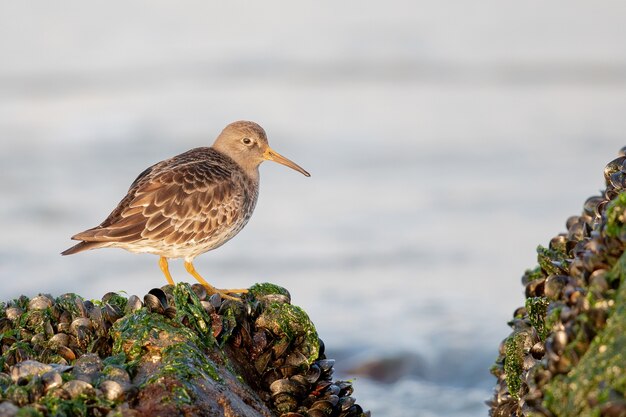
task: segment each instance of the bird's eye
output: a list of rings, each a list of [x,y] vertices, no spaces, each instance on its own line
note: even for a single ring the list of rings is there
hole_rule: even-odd
[[[246,137],[242,139],[242,142],[246,145],[250,145],[252,142],[253,141],[249,138]]]

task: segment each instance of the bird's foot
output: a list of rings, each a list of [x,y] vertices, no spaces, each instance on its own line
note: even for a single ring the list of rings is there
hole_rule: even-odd
[[[219,294],[223,299],[227,299],[234,300],[241,302],[241,298],[236,296],[230,295],[228,294],[243,294],[249,291],[246,289],[218,289],[214,287],[209,284],[207,286],[203,284],[206,289],[208,294],[212,295],[213,294]]]
[[[222,298],[240,301],[242,300],[238,297],[235,297],[228,294],[240,294],[249,292],[247,289],[218,289],[214,287],[205,280],[195,269],[192,263],[185,261],[184,265],[186,269],[200,284],[204,286],[208,294],[212,295],[218,293]]]

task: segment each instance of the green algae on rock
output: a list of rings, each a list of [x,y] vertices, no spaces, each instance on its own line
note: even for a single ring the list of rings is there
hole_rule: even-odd
[[[610,308],[610,312],[604,329],[592,341],[586,354],[582,356],[578,365],[565,375],[558,375],[545,386],[545,402],[548,408],[556,415],[580,415],[591,414],[592,404],[604,404],[600,408],[600,412],[604,406],[615,406],[619,404],[626,405],[624,394],[626,390],[626,374],[625,370],[626,360],[626,285],[620,285],[618,293]],[[613,268],[620,276],[621,283],[626,282],[626,253]],[[626,413],[626,408],[622,407],[622,414]]]
[[[499,356],[491,370],[498,380],[493,399],[488,402],[491,416],[626,416],[626,288],[624,283],[626,272],[626,147],[621,150],[619,157],[607,165],[604,172],[606,188],[601,195],[590,197],[584,204],[581,216],[571,216],[566,222],[567,232],[555,236],[547,247],[539,246],[537,250],[539,266],[526,272],[522,278],[526,297],[525,306],[516,309],[510,324],[514,332],[501,343]]]
[[[144,302],[134,295],[127,298],[110,292],[100,300],[88,301],[77,295],[22,297],[2,305],[0,311],[0,415],[73,416],[150,416],[155,415],[216,416],[222,415],[269,416],[313,417],[330,414],[343,417],[369,416],[353,399],[351,382],[332,380],[333,361],[325,358],[323,346],[309,318],[299,307],[291,305],[289,293],[283,288],[270,284],[257,284],[240,301],[224,300],[218,295],[209,296],[201,285],[180,284],[151,290],[144,298]]]

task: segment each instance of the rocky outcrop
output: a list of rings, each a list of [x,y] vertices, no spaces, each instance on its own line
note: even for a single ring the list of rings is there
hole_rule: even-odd
[[[626,258],[626,148],[622,148],[619,157],[608,164],[605,169],[606,188],[601,195],[591,197],[584,203],[582,213],[567,220],[567,232],[559,234],[552,239],[547,247],[538,246],[538,266],[526,272],[522,277],[526,298],[525,305],[516,309],[509,324],[514,331],[501,343],[498,357],[491,371],[498,379],[493,399],[488,402],[491,416],[626,416]]]
[[[370,415],[355,403],[350,382],[332,380],[334,361],[325,357],[323,345],[306,313],[290,303],[289,293],[283,288],[269,284],[256,284],[240,301],[224,300],[218,295],[208,296],[201,285],[180,284],[150,291],[142,300],[135,296],[127,298],[110,292],[100,300],[88,301],[75,294],[65,294],[58,297],[39,295],[30,299],[24,296],[2,305],[0,312],[0,343],[2,350],[0,361],[0,416],[139,416],[224,416],[269,417],[274,416],[303,417],[337,416],[354,417]]]

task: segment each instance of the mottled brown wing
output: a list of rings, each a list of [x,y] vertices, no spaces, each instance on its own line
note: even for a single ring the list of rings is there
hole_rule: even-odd
[[[129,243],[147,239],[174,245],[204,241],[212,236],[221,234],[239,219],[244,200],[243,192],[240,187],[235,187],[229,170],[215,161],[194,160],[167,166],[159,166],[137,179],[126,197],[101,226],[79,234],[75,238],[88,241],[97,241]]]

